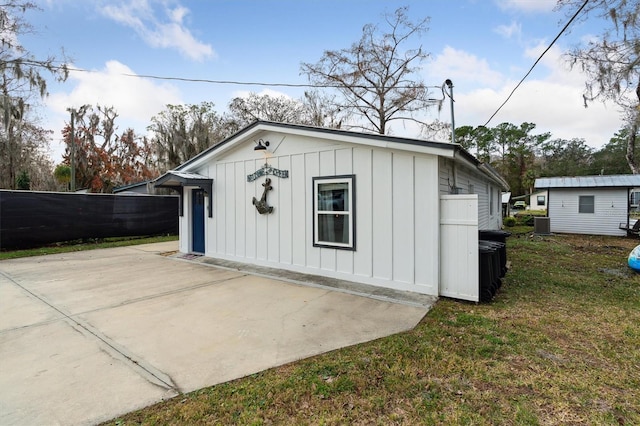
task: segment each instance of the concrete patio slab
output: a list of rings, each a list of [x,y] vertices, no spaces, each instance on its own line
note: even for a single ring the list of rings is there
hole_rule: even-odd
[[[0,424],[94,424],[179,394],[223,382],[306,357],[410,329],[416,325],[429,309],[428,305],[412,306],[350,294],[319,286],[307,286],[195,262],[188,262],[164,255],[177,250],[177,242],[0,261]]]

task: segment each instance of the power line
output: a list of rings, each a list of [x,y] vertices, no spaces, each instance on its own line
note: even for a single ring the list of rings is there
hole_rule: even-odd
[[[146,74],[116,73],[115,75],[136,78],[143,78],[167,81],[178,81],[192,83],[204,83],[211,84],[252,86],[275,87],[310,88],[341,88],[342,86],[335,84],[318,84],[266,82],[225,80],[205,79],[165,76]],[[20,62],[32,66],[56,70],[64,72],[73,72],[98,73],[101,71],[71,67],[64,65],[59,65],[45,64],[35,61],[24,60]],[[375,86],[353,85],[352,87],[363,89],[375,89]],[[441,89],[441,86],[431,85],[422,85],[422,87],[429,89]],[[409,86],[394,86],[399,89],[405,89],[417,87],[414,85]]]
[[[542,58],[550,49],[569,26],[576,18],[584,8],[587,4],[589,0],[585,0],[581,7],[579,8],[554,39],[549,45],[536,60],[529,70],[520,81],[514,88],[505,100],[491,116],[486,122],[483,126],[484,128],[491,121],[510,99],[515,92],[530,74]]]

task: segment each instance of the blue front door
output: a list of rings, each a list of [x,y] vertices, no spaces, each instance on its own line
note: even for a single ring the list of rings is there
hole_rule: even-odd
[[[194,190],[192,193],[192,251],[196,253],[205,253],[205,194],[203,190]]]

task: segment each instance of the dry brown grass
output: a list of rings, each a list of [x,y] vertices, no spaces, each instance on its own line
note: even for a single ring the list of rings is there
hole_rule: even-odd
[[[626,256],[639,241],[623,238],[572,236],[535,237],[525,234],[509,239],[509,256],[512,267],[498,296],[491,304],[479,305],[442,299],[414,330],[375,341],[336,351],[175,398],[114,420],[109,424],[353,424],[357,425],[430,424],[528,424],[533,425],[640,424],[640,275],[632,273],[626,266]]]

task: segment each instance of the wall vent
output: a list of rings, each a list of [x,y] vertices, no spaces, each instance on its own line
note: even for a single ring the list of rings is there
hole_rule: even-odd
[[[550,227],[550,218],[548,217],[534,217],[534,233],[538,235],[549,235],[551,234]]]

